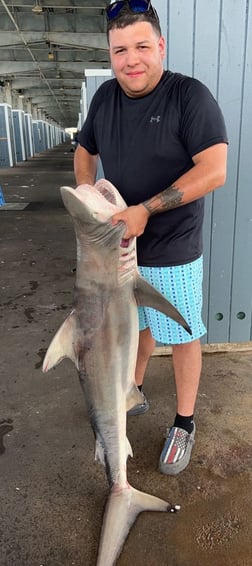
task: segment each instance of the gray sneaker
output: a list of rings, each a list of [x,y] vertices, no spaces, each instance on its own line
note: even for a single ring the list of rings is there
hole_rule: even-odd
[[[194,427],[192,433],[190,434],[182,428],[177,427],[173,427],[168,430],[165,444],[160,457],[159,464],[159,471],[164,474],[169,475],[176,475],[185,469],[189,463],[195,435],[196,427],[194,422]]]
[[[141,392],[143,398],[143,402],[136,405],[127,411],[127,416],[135,416],[146,413],[149,409],[149,404],[143,392]]]

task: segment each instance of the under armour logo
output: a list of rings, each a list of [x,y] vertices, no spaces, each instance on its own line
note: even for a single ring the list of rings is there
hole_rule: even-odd
[[[150,120],[150,124],[151,123],[155,122],[158,123],[160,122],[160,118],[161,118],[159,114],[158,116],[154,117],[156,116],[152,116]]]

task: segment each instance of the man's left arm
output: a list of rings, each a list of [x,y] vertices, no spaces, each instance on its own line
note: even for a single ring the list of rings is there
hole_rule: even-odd
[[[218,143],[204,150],[193,156],[194,166],[169,187],[138,205],[129,207],[123,211],[114,215],[111,222],[115,224],[120,221],[124,221],[127,227],[124,235],[125,239],[136,236],[140,236],[143,232],[150,216],[187,204],[204,196],[208,193],[223,185],[226,179],[227,151],[227,143]]]

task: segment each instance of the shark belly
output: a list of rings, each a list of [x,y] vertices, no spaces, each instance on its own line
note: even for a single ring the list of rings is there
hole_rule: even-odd
[[[101,460],[105,464],[108,480],[111,487],[115,484],[121,488],[127,486],[126,463],[128,455],[131,451],[126,435],[126,410],[128,393],[134,385],[135,370],[138,342],[138,318],[136,304],[131,286],[127,285],[125,289],[114,290],[113,298],[107,306],[105,315],[101,327],[94,332],[91,341],[83,350],[78,361],[79,375],[85,396],[90,419],[96,440],[96,458]]]

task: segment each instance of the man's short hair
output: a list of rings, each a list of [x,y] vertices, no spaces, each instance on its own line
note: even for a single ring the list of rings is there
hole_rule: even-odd
[[[118,15],[118,16],[107,22],[107,37],[109,42],[109,31],[113,29],[120,28],[124,28],[135,23],[140,22],[147,22],[151,24],[154,30],[160,38],[162,34],[161,30],[160,23],[157,13],[151,5],[150,8],[147,12],[141,13],[132,13],[126,4],[121,10]]]

